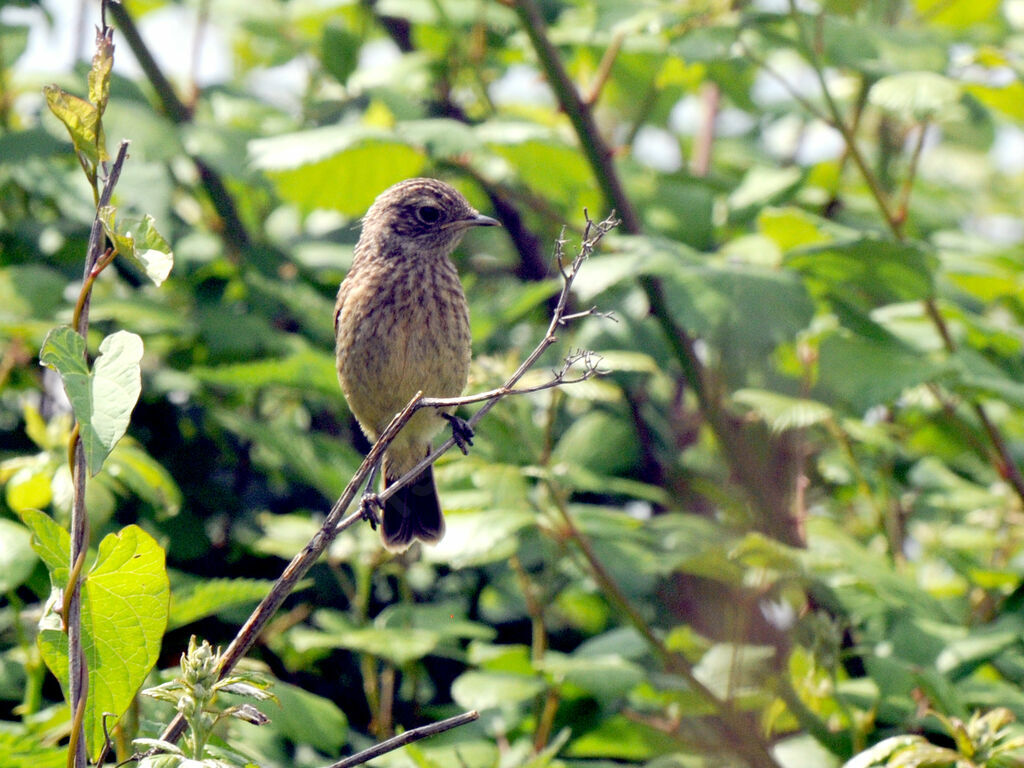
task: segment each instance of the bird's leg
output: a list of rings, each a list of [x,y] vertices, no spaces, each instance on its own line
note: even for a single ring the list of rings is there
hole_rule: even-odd
[[[383,506],[377,494],[373,489],[375,485],[379,467],[379,461],[371,469],[362,495],[360,500],[359,511],[362,518],[370,523],[372,529],[375,530],[380,521],[380,512]]]
[[[468,455],[468,449],[473,443],[474,430],[467,421],[453,414],[445,412],[441,412],[441,416],[447,420],[451,426],[453,439],[456,445],[464,455]]]

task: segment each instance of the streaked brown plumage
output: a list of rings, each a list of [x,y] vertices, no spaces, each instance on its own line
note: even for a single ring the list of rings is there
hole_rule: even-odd
[[[449,257],[468,227],[499,223],[478,213],[453,187],[434,179],[416,178],[396,184],[379,195],[365,216],[351,269],[340,287],[335,310],[336,354],[339,380],[351,410],[369,439],[374,442],[393,417],[419,390],[429,397],[460,396],[467,381],[471,354],[468,307],[456,269]],[[416,538],[434,543],[444,534],[444,522],[430,467],[385,503],[382,524],[383,543],[389,550],[404,551]],[[385,486],[413,468],[429,451],[431,439],[446,422],[434,408],[418,411],[389,446],[382,461]]]

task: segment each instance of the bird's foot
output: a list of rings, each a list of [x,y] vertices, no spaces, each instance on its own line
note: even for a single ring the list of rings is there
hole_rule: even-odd
[[[452,437],[456,445],[464,455],[468,455],[468,449],[473,443],[474,430],[467,421],[453,414],[445,413],[440,414],[448,421],[451,426],[452,432]]]
[[[370,492],[365,492],[360,500],[359,511],[360,516],[370,524],[374,531],[380,523],[380,513],[383,509],[383,505],[376,493]]]

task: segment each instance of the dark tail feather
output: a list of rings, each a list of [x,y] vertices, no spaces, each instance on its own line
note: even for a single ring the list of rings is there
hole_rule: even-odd
[[[410,483],[399,490],[385,502],[382,521],[382,537],[385,548],[391,551],[402,551],[408,548],[416,538],[431,543],[438,541],[444,534],[445,525],[431,467],[428,467]]]

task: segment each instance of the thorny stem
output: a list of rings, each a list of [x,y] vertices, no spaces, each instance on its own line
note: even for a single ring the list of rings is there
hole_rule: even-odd
[[[268,593],[250,615],[219,660],[218,679],[223,679],[251,648],[286,598],[338,534],[365,518],[361,508],[345,517],[345,513],[373,470],[381,460],[384,452],[400,430],[420,407],[427,407],[421,393],[417,393],[400,413],[395,416],[378,438],[325,518],[319,530],[291,560]],[[515,385],[556,339],[555,332],[564,313],[574,271],[570,270],[558,304],[545,337],[506,382],[469,420],[473,426],[503,397],[516,392]],[[598,224],[588,218],[583,242],[571,269],[578,269],[607,232],[618,223],[613,216]],[[161,734],[161,740],[173,743],[180,738],[186,727],[185,718],[179,713]],[[397,489],[411,481],[423,467],[408,473],[391,485],[388,489]],[[450,438],[427,458],[432,461],[455,444]],[[359,764],[341,761],[330,768]],[[435,401],[447,406],[448,400]],[[413,731],[395,738],[400,740]],[[392,749],[408,741],[400,741]]]

